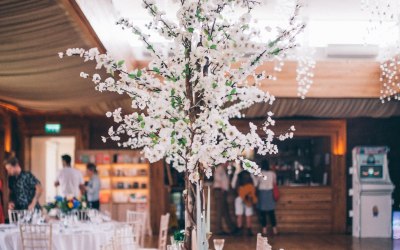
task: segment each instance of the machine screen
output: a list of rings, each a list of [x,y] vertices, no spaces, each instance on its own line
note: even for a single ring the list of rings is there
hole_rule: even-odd
[[[364,179],[378,179],[383,177],[383,166],[381,165],[361,165],[360,168],[360,177]]]

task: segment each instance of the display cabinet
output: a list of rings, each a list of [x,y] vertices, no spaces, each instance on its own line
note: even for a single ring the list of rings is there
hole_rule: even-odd
[[[81,150],[76,152],[76,160],[75,167],[82,172],[86,182],[88,179],[86,172],[86,164],[91,163],[96,164],[99,176],[101,180],[100,202],[102,211],[109,211],[112,215],[112,219],[120,221],[125,221],[126,217],[126,210],[145,210],[150,211],[150,164],[142,156],[139,151],[123,150]]]

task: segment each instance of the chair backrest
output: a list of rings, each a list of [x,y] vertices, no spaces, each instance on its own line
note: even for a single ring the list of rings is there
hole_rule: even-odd
[[[137,228],[139,235],[139,245],[142,247],[144,247],[144,242],[146,231],[146,224],[148,215],[147,212],[143,211],[137,211],[127,210],[127,217],[126,215],[127,221],[125,221],[129,224],[134,223],[138,223],[140,224],[139,228]]]
[[[52,248],[52,226],[51,224],[43,225],[25,224],[21,224],[23,225],[20,225],[20,231],[23,250],[51,250]]]
[[[115,231],[115,233],[113,237],[113,249],[115,250],[136,249],[139,247],[138,230],[137,230],[141,225],[137,222],[132,222],[132,223],[120,225]]]
[[[8,210],[9,222],[11,224],[17,224],[20,217],[21,218],[23,216],[26,211],[27,210]]]
[[[159,238],[158,249],[161,250],[166,250],[167,242],[168,230],[170,214],[168,213],[166,214],[161,216],[160,227]]]
[[[107,243],[103,244],[100,246],[100,250],[114,250],[114,245],[113,247],[114,241],[114,237],[112,237]]]
[[[267,237],[262,237],[262,236],[259,232],[257,235],[257,243],[256,250],[272,250],[272,249],[271,245],[269,245]]]

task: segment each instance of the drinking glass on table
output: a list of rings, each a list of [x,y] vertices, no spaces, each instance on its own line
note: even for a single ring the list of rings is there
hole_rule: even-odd
[[[224,243],[225,239],[214,239],[213,241],[215,250],[222,250],[224,246]]]

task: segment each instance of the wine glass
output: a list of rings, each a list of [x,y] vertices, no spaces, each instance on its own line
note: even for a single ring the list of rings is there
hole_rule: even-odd
[[[215,250],[222,250],[224,246],[225,239],[214,239],[213,241]]]

